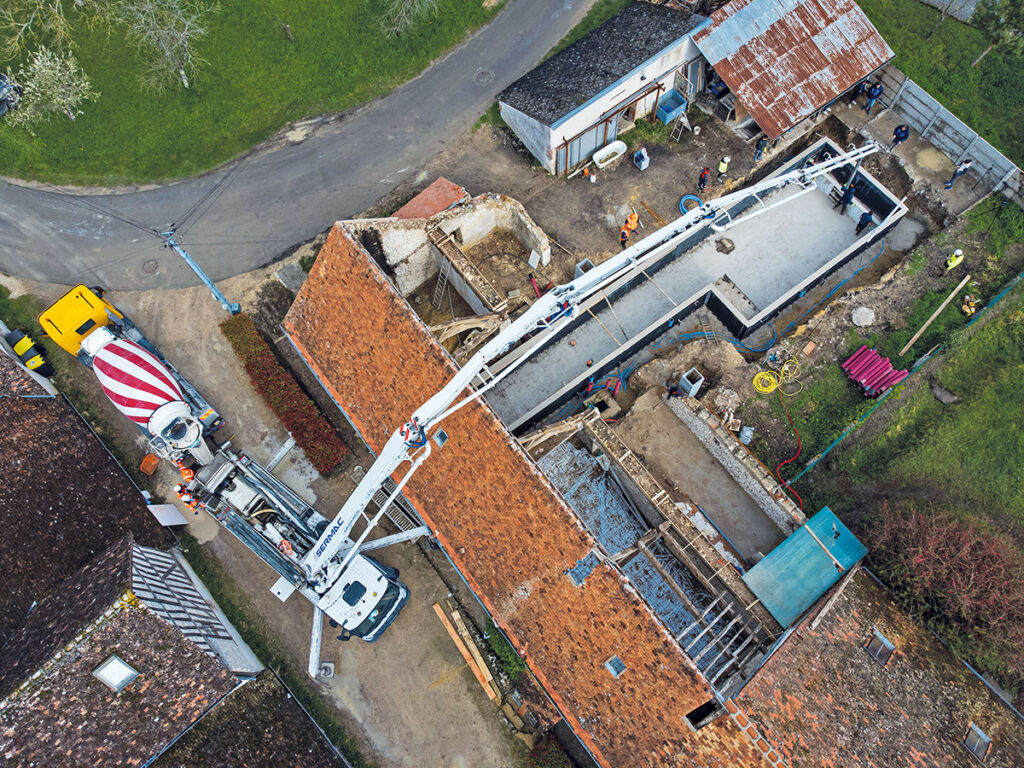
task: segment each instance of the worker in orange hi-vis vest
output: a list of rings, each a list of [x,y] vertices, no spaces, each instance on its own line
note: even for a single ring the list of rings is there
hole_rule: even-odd
[[[197,499],[181,484],[174,485],[174,491],[184,505],[196,515],[198,515],[198,508],[204,505]]]
[[[189,483],[195,478],[195,472],[184,464],[180,459],[175,463],[185,484]]]
[[[626,222],[625,227],[629,229],[631,233],[635,232],[639,225],[639,218],[637,213],[634,211],[628,215]]]
[[[620,231],[620,243],[622,248],[625,249],[632,231],[625,224]]]

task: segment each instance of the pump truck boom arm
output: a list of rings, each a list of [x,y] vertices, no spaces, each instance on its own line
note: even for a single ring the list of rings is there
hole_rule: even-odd
[[[608,286],[630,269],[657,257],[657,246],[705,224],[711,224],[716,231],[728,228],[733,221],[728,209],[747,198],[795,184],[809,191],[816,178],[845,165],[856,165],[879,148],[870,141],[863,146],[811,165],[760,182],[744,189],[704,203],[572,281],[556,287],[539,297],[526,311],[486,344],[436,393],[414,412],[409,421],[393,433],[372,465],[332,522],[302,560],[302,567],[317,589],[328,589],[358,551],[370,532],[421,464],[430,456],[432,447],[427,433],[444,419],[494,386],[543,346],[543,340],[553,336],[572,319],[575,310],[584,301]],[[406,461],[411,464],[387,500],[373,518],[366,518],[367,527],[355,542],[349,540],[348,535],[376,492]],[[541,341],[495,376],[489,371],[488,364],[531,334],[540,335]],[[332,558],[343,552],[342,560],[331,563]],[[468,391],[475,379],[479,381],[474,390]],[[724,214],[725,223],[717,223]]]

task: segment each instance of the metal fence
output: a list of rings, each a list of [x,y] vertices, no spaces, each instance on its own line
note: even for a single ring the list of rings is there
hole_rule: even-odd
[[[926,91],[894,66],[888,65],[879,74],[887,94],[892,94],[891,99],[881,99],[885,105],[899,114],[913,129],[956,163],[968,158],[974,163],[968,176],[987,188],[989,192],[1000,191],[1024,207],[1024,193],[1021,170],[972,129],[943,106]]]

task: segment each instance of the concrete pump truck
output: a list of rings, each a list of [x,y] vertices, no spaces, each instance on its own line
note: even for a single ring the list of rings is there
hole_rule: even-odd
[[[547,290],[522,314],[489,340],[450,380],[394,432],[334,519],[328,522],[299,499],[296,508],[286,510],[279,499],[266,514],[250,491],[273,485],[270,473],[244,457],[237,457],[223,449],[197,473],[196,482],[221,499],[230,508],[221,521],[282,575],[271,589],[282,601],[297,590],[315,606],[308,673],[317,676],[323,614],[352,633],[375,639],[409,597],[406,588],[364,553],[388,544],[432,533],[424,526],[370,541],[369,536],[392,504],[399,503],[404,486],[432,453],[433,431],[447,417],[485,393],[529,359],[572,320],[579,305],[612,284],[630,269],[641,268],[660,256],[659,247],[670,240],[683,239],[707,226],[720,234],[749,216],[756,216],[781,203],[764,201],[753,211],[734,218],[730,210],[750,197],[793,185],[798,196],[815,190],[818,178],[847,166],[856,167],[879,147],[870,142],[864,146],[821,158],[818,162],[764,180],[746,188],[700,204],[675,220],[570,282]],[[494,375],[488,365],[529,338],[530,346],[512,363]],[[105,313],[114,312],[118,328],[126,320],[107,303]],[[273,494],[261,490],[258,499],[265,500]],[[96,357],[90,344],[85,361]],[[353,537],[354,529],[362,522],[362,531]],[[46,312],[41,318],[47,328]],[[392,479],[401,470],[400,480]]]

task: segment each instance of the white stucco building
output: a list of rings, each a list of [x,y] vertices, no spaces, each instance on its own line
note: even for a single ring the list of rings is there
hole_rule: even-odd
[[[703,88],[704,60],[690,36],[708,22],[706,18],[695,13],[637,2],[512,84],[499,95],[499,110],[504,120],[547,171],[558,174],[570,169],[632,127],[634,121],[651,113],[669,90],[674,89],[689,101]]]

